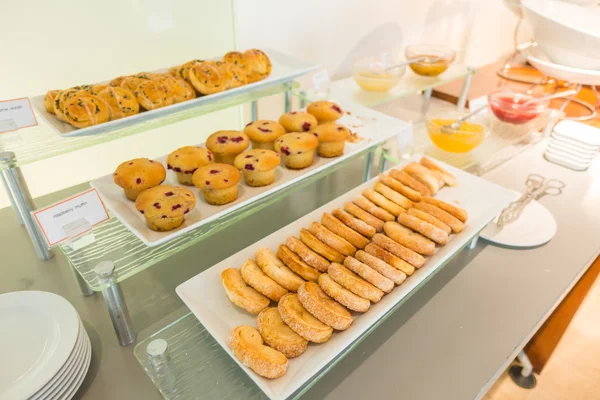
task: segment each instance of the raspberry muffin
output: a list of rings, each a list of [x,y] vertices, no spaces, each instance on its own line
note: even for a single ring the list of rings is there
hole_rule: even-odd
[[[245,133],[238,131],[217,131],[208,137],[206,143],[206,147],[212,152],[215,157],[215,162],[233,165],[236,156],[246,150],[249,146],[250,141],[248,137]]]
[[[235,167],[242,171],[246,183],[250,186],[256,187],[269,185],[275,181],[275,170],[280,164],[280,157],[275,151],[263,149],[252,149],[244,152],[238,155],[235,160]]]
[[[192,146],[185,146],[170,153],[167,159],[167,168],[174,171],[180,184],[193,186],[192,178],[193,174],[198,168],[213,163],[213,154],[208,150],[200,147]]]
[[[278,138],[275,142],[275,150],[282,155],[285,164],[288,168],[295,169],[300,169],[305,168],[311,165],[313,160],[315,148],[319,145],[319,141],[315,135],[311,133],[288,133]]]
[[[350,130],[343,126],[330,122],[329,123],[325,123],[316,127],[312,132],[318,139],[319,143],[317,150],[319,156],[328,158],[341,156],[344,152],[345,141],[350,138]]]
[[[312,115],[305,112],[293,111],[288,113],[284,114],[280,117],[279,122],[285,129],[288,133],[291,132],[307,132],[315,128],[318,124],[317,119]]]
[[[319,124],[330,122],[334,122],[343,116],[343,111],[339,105],[333,102],[327,101],[316,101],[307,106],[307,112],[312,115],[317,119]]]
[[[238,184],[241,179],[241,174],[239,170],[232,165],[224,164],[210,164],[197,169],[193,176],[193,182],[196,187],[200,188],[205,199],[210,205],[223,205],[235,201],[238,194]]]
[[[249,138],[252,144],[252,149],[261,149],[274,150],[274,141],[280,136],[286,133],[285,128],[277,122],[268,120],[257,120],[246,125],[244,132]]]
[[[191,191],[185,188],[165,185],[151,188],[141,193],[137,198],[135,205],[137,210],[145,217],[148,227],[152,230],[161,232],[175,229],[182,225],[184,221],[184,216],[195,207],[196,203],[195,197]]]
[[[127,161],[119,165],[113,174],[114,183],[124,189],[126,197],[130,200],[135,201],[140,193],[147,189],[161,185],[166,177],[166,170],[160,162],[143,158],[140,158]]]

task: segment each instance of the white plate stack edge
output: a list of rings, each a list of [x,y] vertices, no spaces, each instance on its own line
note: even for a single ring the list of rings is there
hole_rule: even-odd
[[[0,295],[0,352],[3,356],[0,365],[0,400],[18,400],[23,399],[42,400],[67,400],[73,398],[85,378],[90,364],[92,352],[90,340],[77,312],[67,300],[53,293],[37,291],[23,291]]]
[[[600,129],[594,127],[583,123],[567,120],[558,123],[551,134],[549,143],[544,155],[547,160],[556,164],[578,171],[583,171],[588,169],[600,149]]]

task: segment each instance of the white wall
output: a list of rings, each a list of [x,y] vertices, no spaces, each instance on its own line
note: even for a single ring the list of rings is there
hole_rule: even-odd
[[[48,90],[160,67],[194,58],[221,54],[235,46],[233,19],[229,2],[217,0],[178,0],[106,0],[94,3],[71,0],[52,2],[26,0],[4,3],[0,17],[0,45],[4,56],[0,68],[0,100],[42,93]],[[236,13],[239,48],[273,48],[297,57],[322,64],[334,78],[347,76],[353,60],[391,50],[401,51],[406,45],[417,42],[446,43],[459,50],[459,59],[476,66],[485,64],[512,50],[512,32],[517,19],[497,0],[306,0],[301,3],[277,0],[238,0]],[[236,109],[188,121],[27,166],[23,169],[34,197],[76,184],[110,172],[121,160],[141,156],[151,157],[166,153],[180,145],[199,142],[214,130],[230,128],[240,122]],[[9,204],[6,194],[0,189],[0,208]]]

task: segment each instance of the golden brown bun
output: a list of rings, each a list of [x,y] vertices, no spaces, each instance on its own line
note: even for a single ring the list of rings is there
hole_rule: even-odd
[[[233,64],[240,69],[245,76],[247,80],[252,72],[252,70],[242,52],[237,51],[233,51],[225,54],[222,61]]]
[[[286,133],[284,127],[278,123],[274,121],[268,120],[257,120],[246,125],[244,129],[244,133],[254,142],[259,142],[264,143],[269,142],[273,142],[279,137]]]
[[[67,122],[78,128],[83,128],[104,123],[109,120],[109,114],[108,107],[103,100],[96,96],[84,94],[80,95],[76,94],[65,101],[62,109],[65,122]]]
[[[179,78],[189,82],[189,72],[192,67],[194,64],[204,62],[203,60],[195,59],[187,62],[178,66],[174,67],[169,70],[169,73],[173,76],[177,78]]]
[[[133,76],[129,76],[123,78],[119,86],[130,91],[135,94],[135,92],[138,86],[143,82],[147,80],[147,79],[138,78]]]
[[[240,270],[242,278],[247,284],[262,294],[274,301],[278,302],[280,298],[288,292],[288,291],[266,275],[254,260],[248,259],[242,266]]]
[[[293,132],[308,132],[315,128],[318,124],[317,119],[312,115],[305,112],[296,111],[292,111],[282,115],[279,120],[279,122],[285,129],[288,133]]]
[[[156,231],[166,231],[174,229],[180,226],[184,221],[184,215],[194,208],[196,204],[196,200],[192,192],[182,187],[168,186],[159,185],[145,190],[138,195],[135,204],[137,210],[144,215],[149,228]]]
[[[98,97],[102,99],[107,104],[110,116],[110,120],[114,120],[137,114],[139,112],[140,106],[134,94],[129,90],[119,87],[115,87],[109,86],[99,92]]]
[[[167,89],[169,93],[173,98],[173,103],[178,103],[190,100],[196,98],[196,92],[194,88],[188,82],[183,79],[174,77],[169,75],[163,75],[157,78]]]
[[[284,354],[270,347],[264,345],[263,339],[258,331],[254,328],[250,326],[237,326],[229,335],[227,343],[236,357],[246,366],[259,375],[270,379],[274,379],[283,376],[287,370],[288,361]]]
[[[230,89],[240,87],[247,84],[248,82],[246,74],[243,73],[241,69],[234,64],[225,62],[216,62],[216,64],[224,78],[226,83],[226,89]]]
[[[316,101],[310,104],[307,108],[307,112],[315,116],[319,123],[320,124],[329,122],[333,122],[337,120],[342,117],[344,112],[340,106],[336,103],[328,101]]]
[[[147,110],[151,110],[161,108],[173,104],[174,98],[165,85],[161,81],[155,80],[145,80],[136,87],[135,94],[136,98],[142,107]]]
[[[333,329],[329,326],[325,325],[309,313],[302,305],[297,294],[291,293],[282,297],[278,305],[279,314],[283,320],[291,329],[304,338],[315,343],[323,343],[329,340],[333,333]]]
[[[63,111],[64,103],[70,98],[78,94],[88,94],[87,92],[83,91],[81,86],[76,86],[63,91],[54,98],[53,109],[54,113],[57,117],[59,119],[66,122]]]
[[[44,106],[47,112],[54,114],[54,102],[57,96],[58,96],[63,92],[60,90],[51,90],[46,93],[46,94],[43,101]]]
[[[129,76],[120,76],[115,78],[110,81],[109,86],[117,87],[118,86],[120,87],[123,80]]]
[[[203,95],[207,95],[221,92],[227,89],[228,82],[219,67],[210,62],[196,62],[189,70],[189,81],[196,90]]]
[[[308,341],[296,333],[284,323],[276,307],[272,307],[261,311],[257,317],[257,328],[265,342],[274,349],[283,353],[286,357],[291,358],[298,357],[307,350]]]
[[[331,299],[321,288],[316,282],[307,282],[298,289],[298,298],[305,309],[317,319],[326,325],[338,330],[344,330],[349,328],[353,321],[353,318],[349,311],[337,302]]]

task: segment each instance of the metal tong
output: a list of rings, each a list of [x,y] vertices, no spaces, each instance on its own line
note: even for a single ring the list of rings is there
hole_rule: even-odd
[[[537,174],[531,174],[527,176],[526,185],[527,189],[519,199],[509,204],[502,212],[498,218],[496,225],[501,228],[505,225],[513,222],[518,219],[524,209],[532,200],[536,200],[546,195],[556,196],[562,193],[562,189],[567,185],[563,182],[556,179],[552,179],[546,180],[546,178]]]

